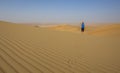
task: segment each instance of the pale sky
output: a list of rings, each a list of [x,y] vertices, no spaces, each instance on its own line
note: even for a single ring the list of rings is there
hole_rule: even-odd
[[[25,22],[48,23],[76,23],[82,21],[82,20],[86,22],[116,22],[114,23],[120,22],[120,0],[0,0],[0,20],[8,21],[13,22],[19,22],[23,23]]]

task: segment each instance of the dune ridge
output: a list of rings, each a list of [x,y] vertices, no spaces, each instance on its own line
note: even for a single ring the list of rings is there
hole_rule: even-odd
[[[76,26],[74,26],[66,24],[60,24],[62,25],[52,26],[46,27],[46,28],[55,30],[64,31],[72,31],[70,32],[80,31],[80,27]]]
[[[106,24],[102,25],[104,24],[100,25],[100,23],[98,26],[92,25],[94,26],[90,25],[87,25],[85,28],[85,34],[93,35],[100,36],[114,36],[119,37],[120,35],[120,24]],[[81,32],[81,28],[80,30],[81,26],[75,26],[64,24],[62,24],[57,26],[52,26],[46,27],[46,28],[54,30],[63,31],[77,32]]]
[[[114,24],[112,25],[108,25],[92,30],[94,31],[89,32],[89,34],[101,36],[115,36],[120,37],[120,31],[119,27],[120,29],[120,24]]]

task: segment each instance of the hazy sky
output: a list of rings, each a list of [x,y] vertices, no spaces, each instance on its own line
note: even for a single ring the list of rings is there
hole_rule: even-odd
[[[50,22],[55,23],[59,22],[66,23],[75,23],[79,22],[83,20],[86,22],[120,22],[120,0],[0,0],[0,20],[5,20],[13,22],[38,22],[36,23],[42,22],[46,22],[46,23]]]

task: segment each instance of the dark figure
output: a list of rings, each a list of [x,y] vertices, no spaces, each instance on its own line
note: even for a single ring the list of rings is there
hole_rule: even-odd
[[[85,28],[85,26],[84,22],[82,22],[81,27],[81,32],[84,32]]]

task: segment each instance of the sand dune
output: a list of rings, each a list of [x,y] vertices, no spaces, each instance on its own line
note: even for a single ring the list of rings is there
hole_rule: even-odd
[[[85,30],[87,30],[85,34],[78,31],[78,27],[68,26],[66,25],[53,27],[50,29],[46,28],[42,28],[26,25],[21,25],[12,23],[4,22],[0,22],[0,73],[120,73],[120,57],[119,59],[120,53],[120,44],[119,46],[120,41],[119,37],[115,37],[120,35],[113,36],[114,34],[113,30],[114,32],[115,30],[115,34],[119,34],[119,25],[113,25],[102,27],[98,27],[93,30],[91,30],[92,27]],[[57,29],[64,30],[77,31],[77,33],[73,32],[69,32],[52,30],[51,29]],[[103,37],[97,37],[103,35],[105,35],[104,34],[109,36]],[[93,36],[96,35],[98,36]],[[113,37],[108,37],[111,36]]]
[[[64,24],[60,24],[62,25],[56,25],[55,27],[55,25],[47,27],[46,28],[55,30],[64,31],[69,31],[73,32],[80,31],[80,27],[79,26],[75,26]]]
[[[89,32],[89,34],[101,36],[115,36],[120,37],[120,24],[114,24],[110,25],[105,25],[95,29],[93,31]]]
[[[102,25],[104,24],[100,25],[100,24],[97,26],[98,25],[94,26],[96,25],[92,26],[93,25],[86,26],[85,30],[85,34],[93,35],[102,36],[113,36],[120,37],[120,24],[109,24],[111,25],[106,24]],[[80,26],[75,26],[64,24],[60,24],[62,25],[52,26],[46,27],[46,28],[54,30],[63,31],[77,32],[79,32],[80,34],[81,28],[80,30]]]

